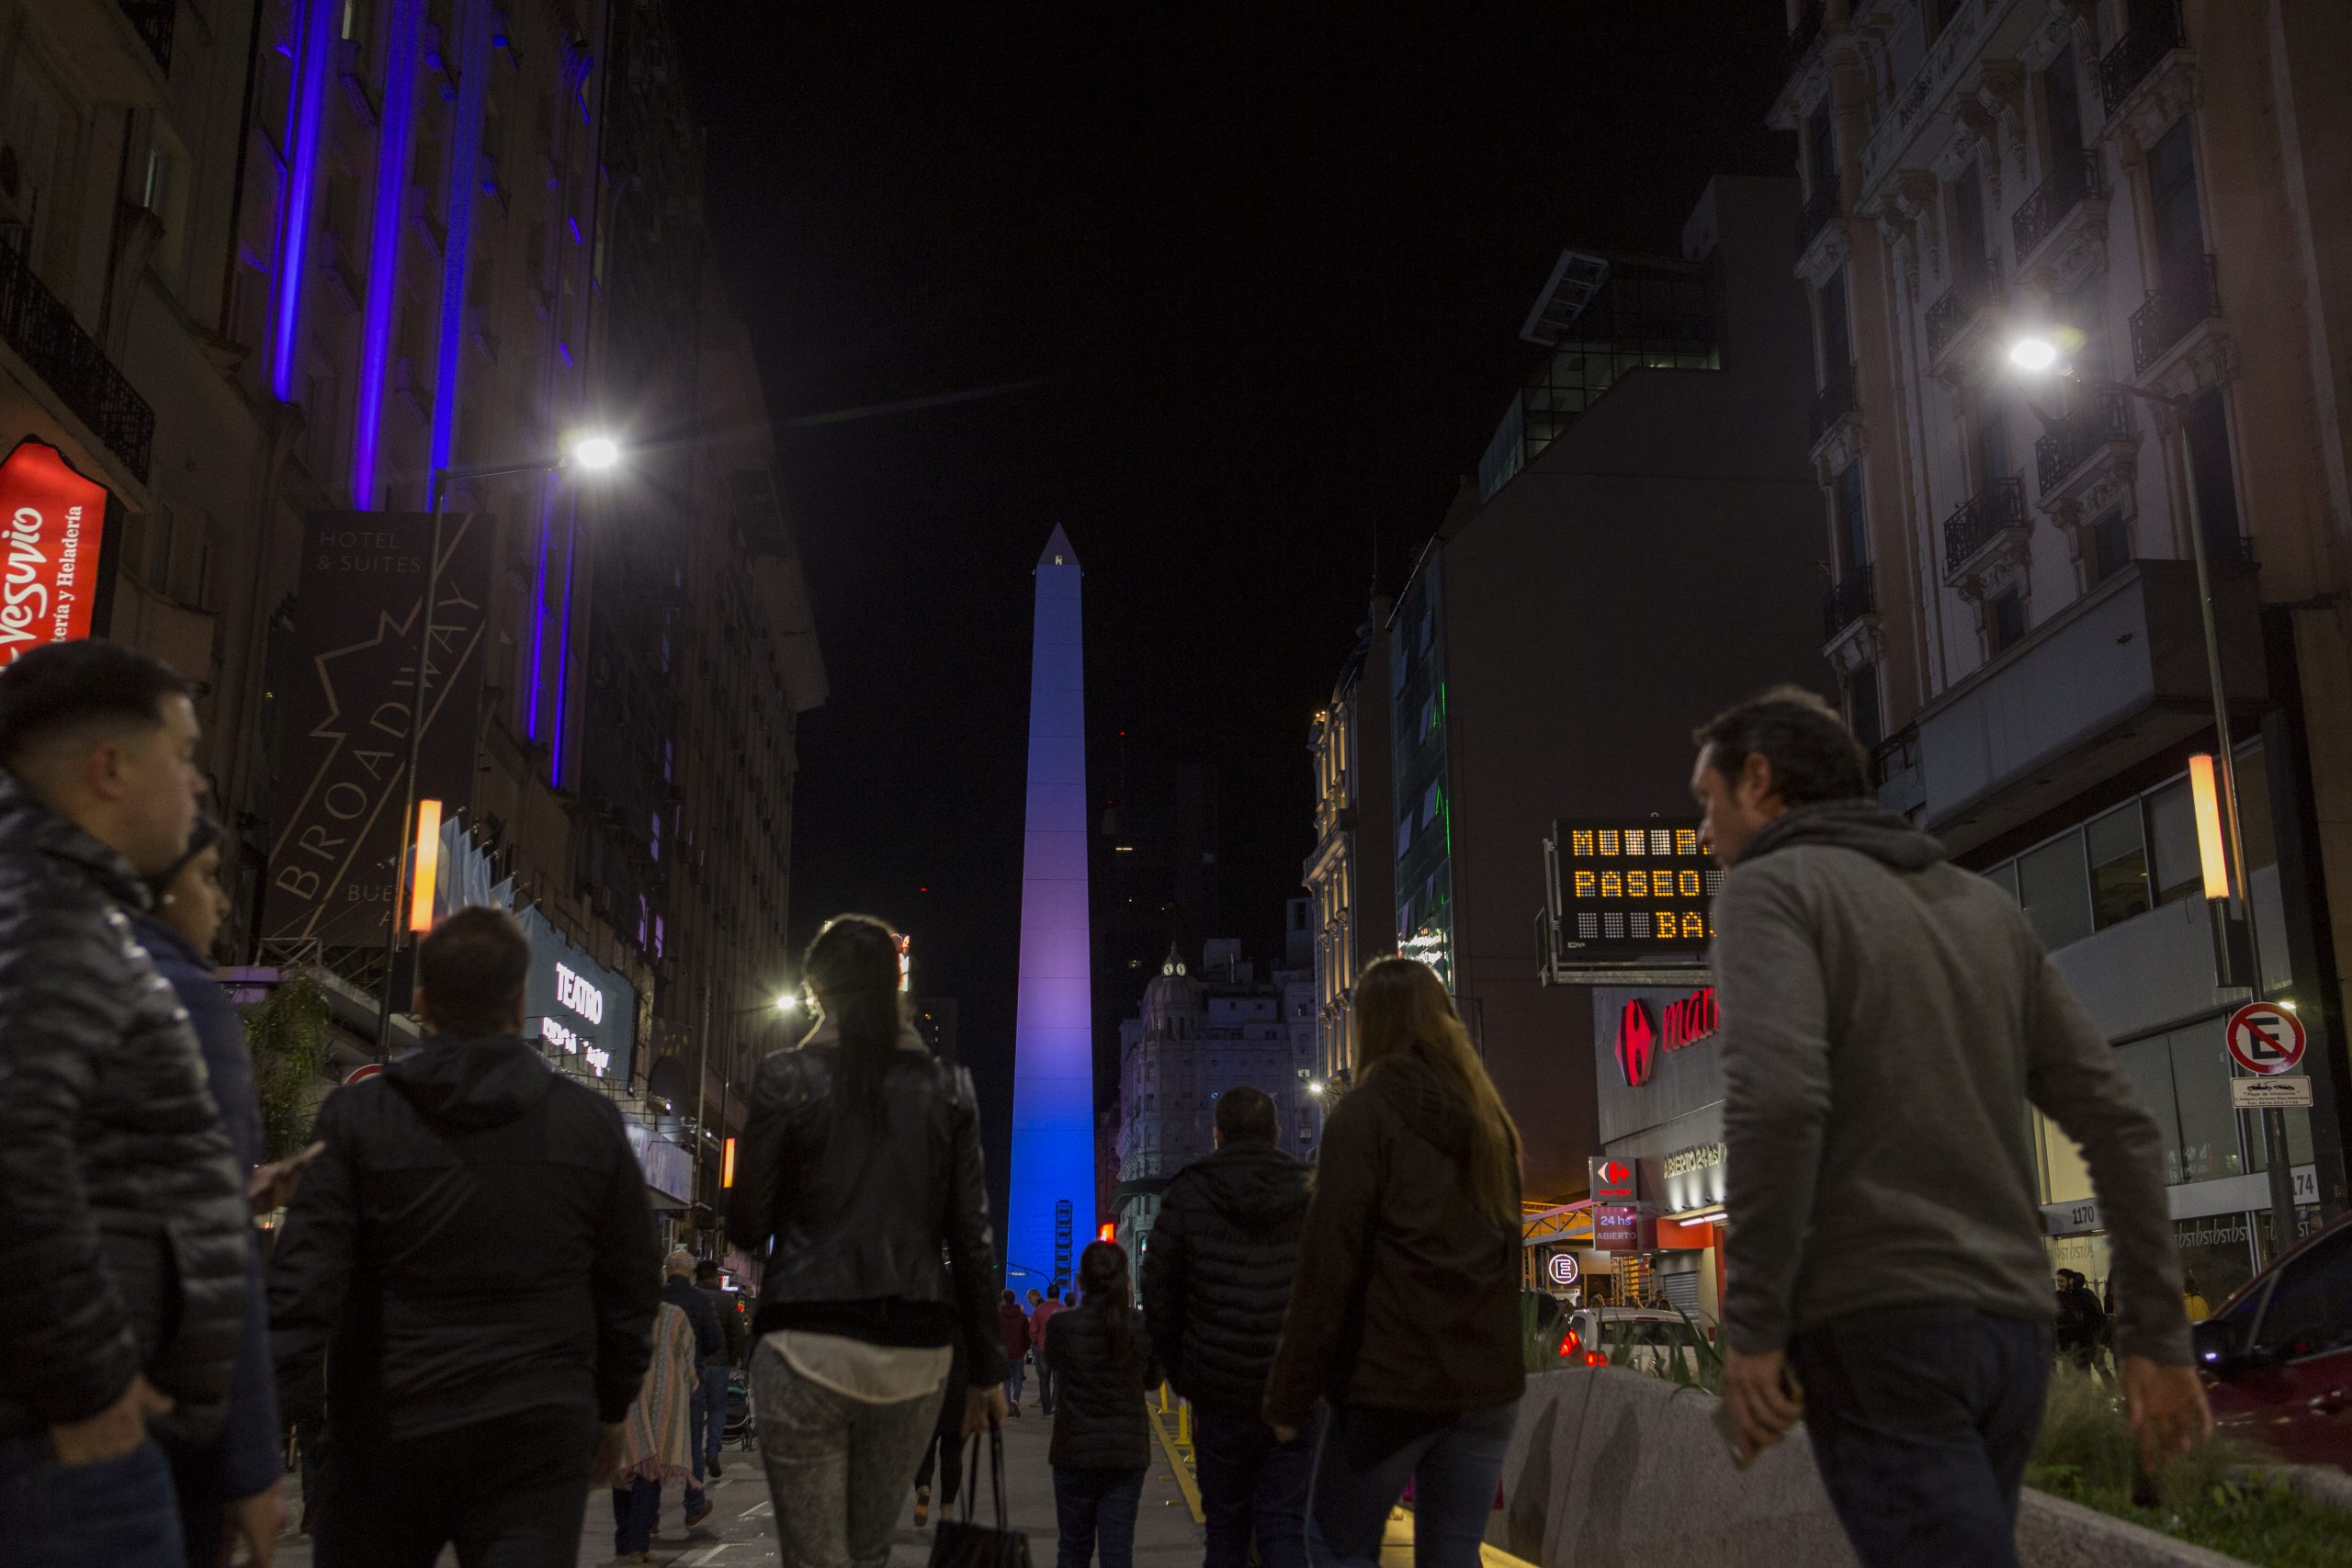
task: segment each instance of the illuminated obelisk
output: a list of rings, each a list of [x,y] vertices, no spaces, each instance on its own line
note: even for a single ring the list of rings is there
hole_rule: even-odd
[[[1091,972],[1087,852],[1080,567],[1063,530],[1057,525],[1035,570],[1034,641],[1020,942],[1009,1213],[1003,1222],[1008,1285],[1024,1290],[1070,1277],[1075,1252],[1092,1237],[1094,1191]]]

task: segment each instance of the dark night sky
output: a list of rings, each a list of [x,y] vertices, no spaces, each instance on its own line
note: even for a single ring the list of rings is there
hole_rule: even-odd
[[[1034,388],[935,410],[782,428],[779,451],[833,692],[803,723],[792,903],[796,939],[845,908],[883,914],[914,933],[920,990],[960,998],[962,1053],[1005,1115],[1017,935],[1031,569],[1053,523],[1065,525],[1086,568],[1091,741],[1125,728],[1134,758],[1206,761],[1220,769],[1227,922],[1263,953],[1312,841],[1306,731],[1360,625],[1374,567],[1393,592],[1535,356],[1515,333],[1560,248],[1676,250],[1680,223],[1710,172],[1787,173],[1792,152],[1761,123],[1783,74],[1782,8],[1771,0],[1558,0],[1471,8],[1132,7],[1048,10],[768,5],[683,7],[695,107],[708,128],[707,223],[731,300],[752,327],[777,420],[1034,379]]]

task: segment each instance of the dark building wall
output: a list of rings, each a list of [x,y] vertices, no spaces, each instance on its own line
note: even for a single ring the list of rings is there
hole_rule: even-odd
[[[1690,730],[1719,707],[1777,680],[1827,687],[1819,645],[1820,502],[1805,459],[1810,354],[1803,297],[1791,274],[1793,181],[1724,178],[1713,190],[1721,240],[1713,254],[1723,367],[1715,371],[1633,371],[1484,506],[1451,528],[1443,548],[1457,996],[1526,1139],[1530,1197],[1570,1196],[1587,1185],[1586,1159],[1597,1149],[1591,1010],[1587,987],[1542,988],[1532,926],[1545,898],[1540,845],[1555,817],[1593,814],[1689,816]]]

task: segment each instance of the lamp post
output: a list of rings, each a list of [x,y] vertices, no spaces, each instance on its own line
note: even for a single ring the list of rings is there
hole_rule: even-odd
[[[729,1130],[729,1112],[732,1078],[742,1046],[740,1042],[730,1042],[725,1052],[726,1070],[722,1072],[720,1118],[718,1139],[721,1160],[720,1193],[731,1185],[731,1163],[725,1155],[732,1135]],[[779,993],[771,1002],[738,1010],[729,1017],[737,1019],[756,1014],[766,1014],[781,1024],[801,1011],[801,998],[795,989]],[[695,1142],[696,1193],[700,1192],[700,1169],[708,1134],[701,1122],[702,1074],[697,1076],[697,1111]],[[725,1240],[725,1201],[723,1196],[714,1209],[723,1252]],[[707,1065],[709,1027],[707,987],[702,1058]]]
[[[2075,375],[2060,344],[2047,335],[2031,334],[2016,339],[2007,352],[2010,364],[2021,376],[2053,378],[2091,391],[2129,396],[2164,410],[2181,431],[2179,463],[2193,566],[2199,599],[2202,639],[2216,734],[2215,763],[2225,805],[2222,815],[2230,860],[2235,871],[2233,891],[2246,934],[2247,981],[2254,1001],[2266,1000],[2258,933],[2252,903],[2251,871],[2245,854],[2212,577],[2195,473],[2187,450],[2186,416],[2194,400],[2188,396],[2163,394],[2131,383],[2109,380],[2086,381]],[[2284,1111],[2272,1107],[2260,1111],[2272,1222],[2273,1258],[2293,1239],[2295,1207]],[[2225,930],[2222,953],[2235,956]]]
[[[537,472],[559,472],[573,468],[594,472],[611,468],[620,460],[621,448],[609,435],[591,434],[578,438],[565,453],[530,460],[435,467],[428,480],[431,525],[424,589],[419,618],[413,691],[408,718],[399,850],[395,863],[395,882],[388,915],[386,965],[378,1016],[377,1060],[390,1060],[392,983],[401,932],[401,912],[409,891],[411,835],[414,832],[418,794],[418,773],[429,693],[429,661],[443,546],[446,499],[452,483]]]

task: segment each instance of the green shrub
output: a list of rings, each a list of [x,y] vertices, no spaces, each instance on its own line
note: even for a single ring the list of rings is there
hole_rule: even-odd
[[[307,976],[290,975],[271,989],[266,998],[247,1012],[244,1022],[263,1123],[265,1161],[276,1161],[296,1154],[306,1145],[316,1110],[317,1078],[327,1063],[329,1003],[322,987]]]

